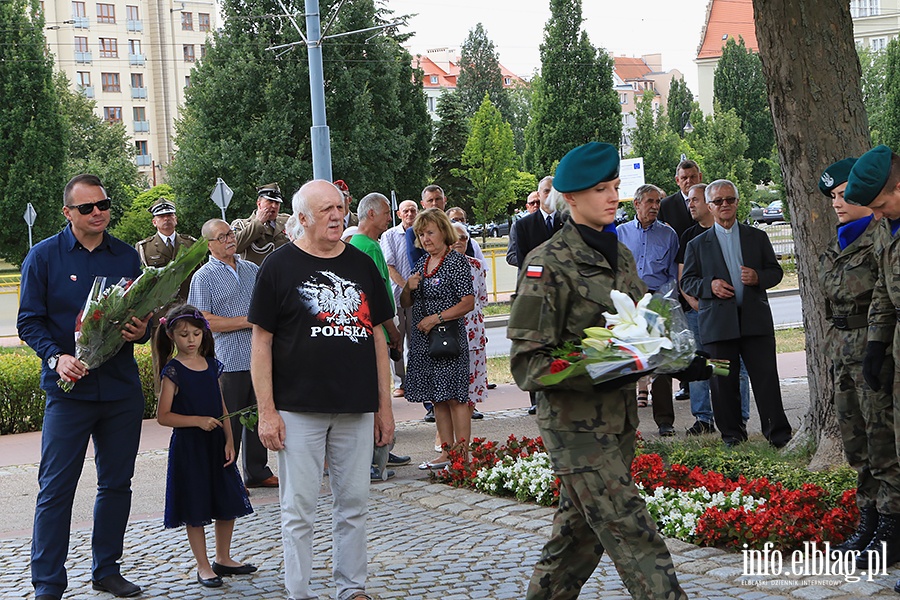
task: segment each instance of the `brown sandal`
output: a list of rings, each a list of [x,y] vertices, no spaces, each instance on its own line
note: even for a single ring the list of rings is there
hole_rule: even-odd
[[[637,406],[640,408],[648,407],[650,405],[648,397],[649,397],[649,392],[646,390],[642,391],[639,391],[637,397]]]

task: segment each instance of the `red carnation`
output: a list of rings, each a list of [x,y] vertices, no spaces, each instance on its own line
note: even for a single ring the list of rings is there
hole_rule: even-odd
[[[557,359],[551,362],[550,369],[550,373],[557,373],[562,371],[569,367],[570,363],[568,361],[561,359]]]

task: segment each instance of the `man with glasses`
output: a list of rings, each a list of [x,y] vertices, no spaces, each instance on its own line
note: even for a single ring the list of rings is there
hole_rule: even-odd
[[[244,260],[250,261],[259,266],[266,257],[277,248],[289,241],[284,227],[290,215],[279,213],[283,198],[277,183],[270,183],[257,188],[257,208],[248,218],[236,220],[231,224],[236,234],[236,250]]]
[[[114,358],[89,371],[75,356],[74,323],[97,276],[104,276],[108,285],[141,275],[138,253],[129,245],[107,234],[111,202],[98,176],[85,174],[70,179],[64,190],[62,211],[69,224],[59,233],[36,244],[22,265],[21,296],[17,325],[19,335],[43,360],[40,385],[46,394],[39,479],[40,488],[35,509],[31,559],[32,582],[37,600],[59,600],[67,588],[66,562],[74,496],[84,462],[88,441],[93,438],[98,485],[94,508],[91,581],[94,589],[125,597],[139,595],[142,589],[121,576],[118,562],[123,553],[124,535],[131,507],[131,486],[145,402],[133,353],[133,342],[144,343],[148,338],[148,317],[126,324],[122,335],[126,343]],[[61,390],[56,383],[61,380],[78,383],[68,393]]]
[[[698,299],[700,336],[707,350],[713,357],[730,360],[730,375],[713,377],[710,381],[713,411],[724,442],[729,448],[748,439],[746,428],[742,421],[739,378],[740,358],[744,361],[752,384],[763,433],[771,445],[780,449],[791,439],[792,431],[783,407],[776,362],[774,327],[766,291],[781,281],[783,273],[766,232],[736,222],[738,191],[732,181],[721,179],[709,184],[705,191],[705,199],[714,217],[714,226],[687,243],[681,285],[685,293]]]
[[[509,231],[509,238],[506,261],[510,266],[518,266],[517,253],[517,246],[515,228],[514,222]],[[528,214],[532,214],[537,211],[540,205],[540,198],[539,193],[537,190],[530,193],[527,198],[526,205],[526,210]]]
[[[188,302],[200,310],[209,323],[215,343],[217,357],[225,366],[220,379],[220,384],[227,411],[233,412],[256,403],[250,375],[251,327],[247,317],[258,269],[256,263],[237,257],[237,245],[235,233],[226,222],[219,219],[211,219],[202,226],[201,233],[209,242],[210,260],[197,270],[191,282]],[[242,441],[244,449],[242,464],[245,485],[249,488],[266,487],[278,487],[278,479],[267,465],[268,453],[261,443],[257,432],[243,427],[238,419],[230,419],[236,455],[239,455]]]

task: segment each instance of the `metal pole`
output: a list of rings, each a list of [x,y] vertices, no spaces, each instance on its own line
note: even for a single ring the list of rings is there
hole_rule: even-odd
[[[312,117],[311,142],[313,160],[313,178],[332,181],[332,171],[329,130],[326,119],[322,49],[320,41],[320,23],[319,4],[318,0],[306,0],[305,5],[306,14],[308,58],[310,77],[310,86]]]

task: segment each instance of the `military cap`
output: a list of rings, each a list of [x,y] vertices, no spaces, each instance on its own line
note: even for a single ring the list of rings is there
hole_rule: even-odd
[[[349,188],[347,184],[343,180],[339,179],[334,181],[333,183],[341,192],[345,194],[349,194]]]
[[[619,154],[615,147],[609,144],[597,142],[589,142],[570,151],[560,160],[554,175],[553,186],[556,190],[562,193],[576,192],[587,189],[601,182],[610,181],[618,177],[620,162]]]
[[[818,184],[819,189],[825,196],[830,198],[832,190],[844,183],[848,181],[851,170],[858,159],[854,157],[849,157],[830,165],[823,173],[820,178]]]
[[[270,183],[257,188],[257,193],[258,197],[262,197],[279,203],[283,203],[283,197],[277,183]]]
[[[887,145],[879,145],[861,156],[852,168],[849,175],[848,182],[844,195],[846,200],[858,205],[867,206],[876,198],[883,189],[890,175],[892,151]]]
[[[147,210],[154,216],[158,216],[168,214],[174,214],[176,210],[174,203],[167,198],[161,197],[152,204]]]

